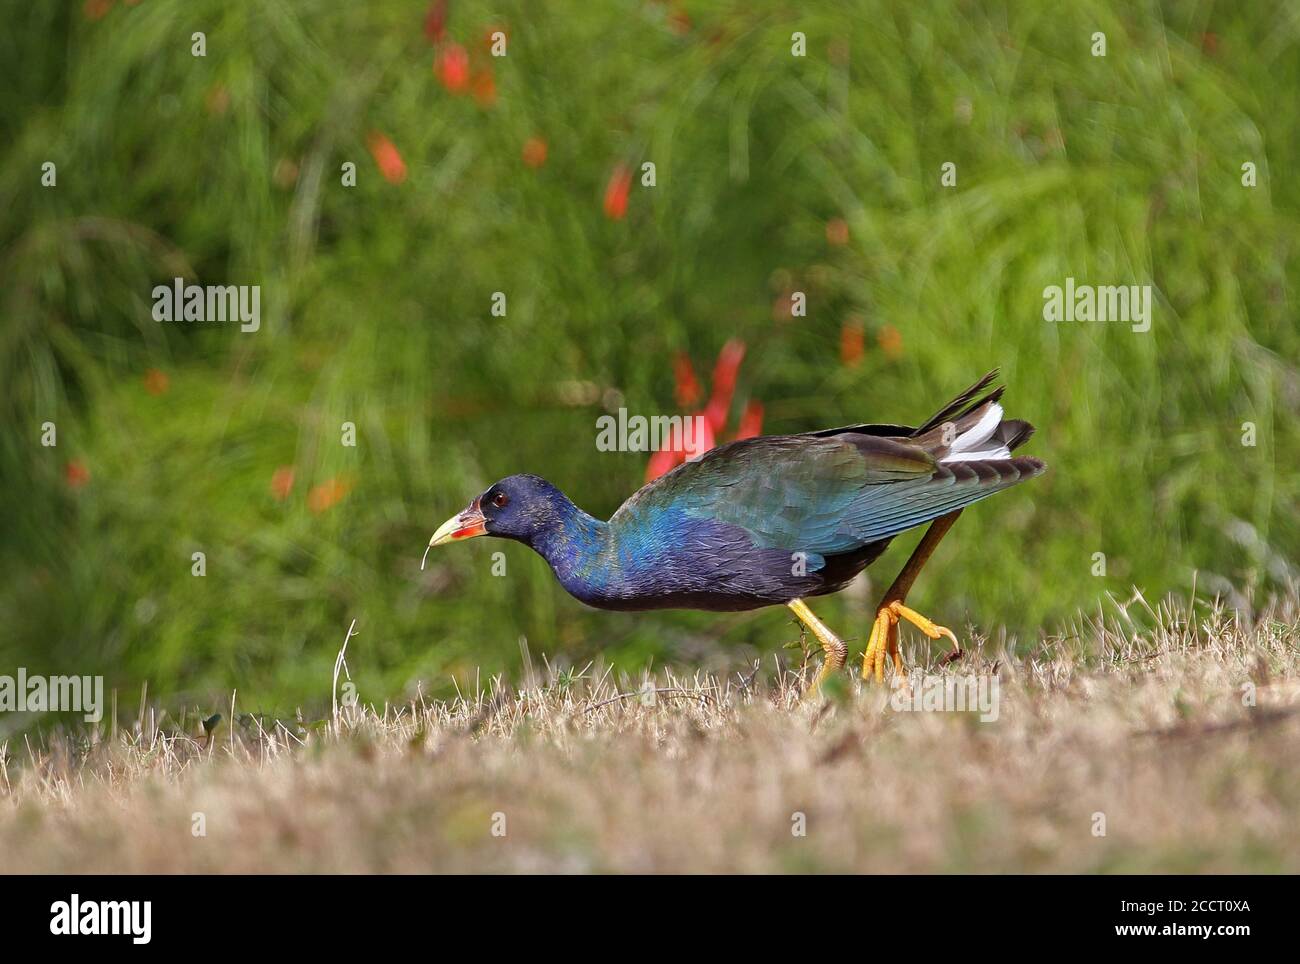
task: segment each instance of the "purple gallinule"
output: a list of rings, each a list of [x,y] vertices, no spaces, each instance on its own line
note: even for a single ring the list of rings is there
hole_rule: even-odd
[[[883,681],[887,656],[898,674],[904,672],[897,642],[897,623],[904,618],[933,639],[955,635],[904,605],[909,587],[964,507],[1045,471],[1039,459],[1011,455],[1034,431],[1026,421],[1003,419],[1000,387],[979,398],[998,375],[994,370],[919,426],[864,424],[794,435],[758,437],[724,444],[644,485],[605,522],[582,511],[550,482],[533,475],[513,475],[494,484],[435,532],[428,546],[489,534],[527,544],[545,559],[566,591],[587,605],[616,611],[673,608],[731,611],[781,604],[789,606],[820,641],[826,657],[811,690],[846,661],[847,646],[808,609],[805,598],[839,591],[885,550],[893,536],[926,523],[932,523],[879,606],[865,654],[862,675]]]

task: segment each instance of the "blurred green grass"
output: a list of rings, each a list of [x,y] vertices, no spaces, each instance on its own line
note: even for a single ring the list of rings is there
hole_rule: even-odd
[[[496,84],[493,104],[440,85],[420,3],[93,1],[82,6],[8,4],[0,84],[0,373],[3,395],[0,671],[105,673],[109,686],[208,701],[225,692],[273,710],[326,700],[334,654],[352,617],[359,621],[349,660],[364,700],[473,685],[476,672],[518,675],[521,652],[578,664],[598,653],[620,668],[664,661],[736,668],[797,636],[784,614],[599,614],[568,599],[526,548],[486,539],[418,561],[431,529],[497,477],[524,470],[547,476],[590,512],[606,516],[641,483],[646,455],[597,452],[595,420],[613,402],[645,415],[674,413],[672,354],[685,351],[703,373],[728,337],[748,343],[737,402],[762,400],[769,434],[868,420],[913,422],[994,365],[1004,370],[1009,412],[1039,426],[1031,448],[1053,471],[966,514],[916,588],[916,607],[954,626],[1008,627],[1030,640],[1109,593],[1203,590],[1245,606],[1296,578],[1300,337],[1292,296],[1300,223],[1299,12],[1286,6],[1191,3],[839,3],[808,10],[772,3],[449,4],[448,34]],[[150,290],[178,274],[203,283],[262,285],[262,330],[157,324],[150,319]],[[1155,285],[1154,326],[1044,322],[1042,289],[1065,281]],[[601,198],[614,168],[656,163],[657,187],[633,186],[625,220],[606,218]],[[866,636],[869,593],[822,601],[818,614],[847,635]],[[402,184],[383,179],[366,145],[373,131],[390,138],[407,166]],[[865,327],[867,351],[857,366],[841,362],[841,329],[854,318]],[[808,317],[781,320],[773,307],[790,289],[808,292]],[[876,593],[905,558],[903,539],[871,572]],[[346,494],[325,511],[312,511],[308,493],[324,484]],[[497,26],[509,32],[508,57],[490,58],[484,37]],[[534,169],[520,155],[530,137],[546,141],[546,163]],[[279,467],[295,473],[286,499],[271,492]],[[494,291],[509,296],[507,318],[489,316]],[[45,420],[58,424],[58,447],[39,446]],[[792,31],[807,34],[808,57],[790,56]],[[206,31],[207,57],[191,56],[191,31]],[[1107,57],[1089,55],[1094,30],[1107,32]],[[957,164],[957,187],[940,187],[940,164]],[[57,163],[57,188],[39,185],[44,161]],[[1242,162],[1258,165],[1258,187],[1241,186]],[[358,447],[340,445],[342,422],[357,424]],[[902,351],[885,352],[877,337],[893,328]],[[207,576],[190,575],[194,551],[207,553]],[[496,551],[506,553],[507,577],[490,575]],[[1258,445],[1240,444],[1245,421],[1257,425]],[[357,164],[356,187],[339,183],[347,161]],[[847,223],[848,243],[834,244],[833,219]],[[71,486],[70,462],[89,475]]]

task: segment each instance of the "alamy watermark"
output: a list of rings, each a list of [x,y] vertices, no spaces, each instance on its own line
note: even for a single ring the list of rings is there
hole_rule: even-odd
[[[19,666],[16,676],[0,675],[0,712],[81,712],[86,723],[98,723],[103,717],[103,691],[104,681],[102,676],[58,676],[28,675],[25,668]]]
[[[1152,285],[1093,286],[1085,284],[1076,285],[1074,277],[1066,277],[1064,286],[1052,285],[1043,289],[1044,306],[1043,313],[1044,320],[1053,322],[1092,321],[1118,321],[1130,324],[1133,332],[1147,332],[1151,326],[1152,304]]]
[[[51,904],[50,934],[58,936],[97,935],[113,935],[130,936],[134,945],[149,944],[151,939],[151,901],[145,900],[98,901],[81,899],[78,893],[72,893],[68,901],[57,901]]]
[[[705,443],[710,434],[706,416],[654,416],[628,415],[626,408],[619,408],[616,415],[603,415],[596,419],[597,430],[596,447],[598,451],[651,452],[669,448],[690,453],[701,453],[713,445]]]
[[[1000,695],[999,680],[996,675],[923,674],[914,672],[896,685],[890,696],[890,708],[898,712],[978,712],[980,721],[985,723],[996,722],[1000,714]]]
[[[176,277],[170,285],[157,285],[152,290],[153,307],[152,316],[155,321],[215,322],[219,323],[239,321],[242,332],[257,332],[260,327],[260,285],[185,285],[182,278]]]

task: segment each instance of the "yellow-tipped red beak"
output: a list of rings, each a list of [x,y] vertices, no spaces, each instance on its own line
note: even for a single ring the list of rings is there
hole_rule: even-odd
[[[434,547],[452,541],[486,535],[485,519],[479,507],[477,498],[469,507],[440,526],[429,541],[429,547]]]

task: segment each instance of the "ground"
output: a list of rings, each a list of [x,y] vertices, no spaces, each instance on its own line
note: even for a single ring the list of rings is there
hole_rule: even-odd
[[[1005,641],[971,640],[965,658],[946,664],[914,635],[904,637],[915,677],[939,673],[959,682],[998,679],[996,718],[982,723],[979,712],[902,711],[887,689],[843,675],[817,700],[800,700],[802,666],[783,670],[775,659],[724,678],[667,674],[620,680],[599,669],[547,673],[522,690],[497,684],[466,700],[339,710],[338,722],[221,721],[207,739],[193,716],[173,720],[158,710],[89,741],[84,734],[9,744],[0,776],[0,868],[7,871],[166,872],[441,871],[1300,872],[1300,606],[1292,599],[1251,618],[1204,603],[1149,606],[1138,596],[1016,652]]]

